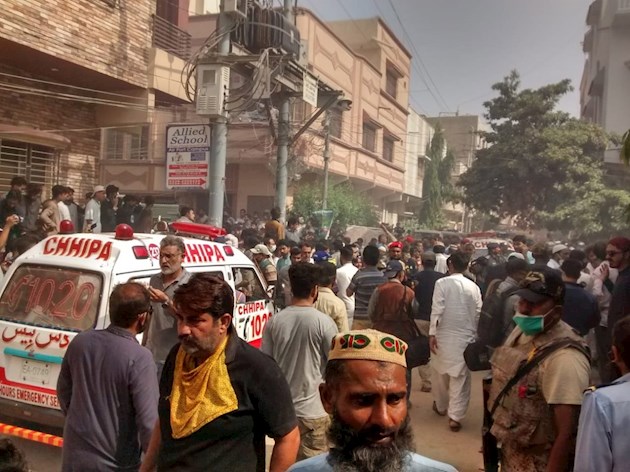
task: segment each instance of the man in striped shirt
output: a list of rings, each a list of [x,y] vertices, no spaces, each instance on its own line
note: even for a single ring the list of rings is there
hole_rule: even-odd
[[[386,282],[388,280],[384,275],[377,267],[379,259],[379,249],[375,246],[366,246],[363,252],[363,259],[365,267],[357,272],[353,277],[346,291],[347,297],[355,296],[355,309],[352,330],[371,328],[371,323],[368,314],[368,306],[371,295],[378,286]]]

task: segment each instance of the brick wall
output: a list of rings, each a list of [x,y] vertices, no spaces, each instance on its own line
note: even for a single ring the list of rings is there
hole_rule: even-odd
[[[148,49],[151,45],[151,16],[155,11],[155,0],[36,0],[0,0],[0,10],[2,18],[0,22],[0,36],[46,53],[97,71],[142,87],[146,87],[147,81]],[[119,5],[111,7],[110,2]]]
[[[95,106],[90,104],[22,94],[12,92],[2,91],[0,95],[0,123],[44,130],[59,130],[96,128]],[[69,185],[75,189],[75,200],[80,201],[85,193],[92,190],[97,178],[97,159],[100,153],[100,131],[96,130],[71,132],[65,131],[54,131],[66,137],[71,141],[69,148],[62,151],[59,157],[59,168],[58,179],[53,182],[46,182],[48,191],[55,184]],[[0,65],[0,71],[17,75],[28,75],[23,72],[7,68]],[[74,93],[75,91],[55,87],[55,91],[59,92]],[[6,79],[5,83],[23,83]]]

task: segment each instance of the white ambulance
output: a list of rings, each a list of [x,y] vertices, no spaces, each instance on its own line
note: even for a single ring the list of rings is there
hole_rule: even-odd
[[[56,393],[56,385],[63,357],[67,347],[77,333],[90,328],[103,329],[109,325],[108,298],[114,286],[129,280],[147,284],[151,276],[159,273],[159,244],[165,234],[134,234],[128,225],[120,225],[113,234],[60,234],[46,238],[17,259],[7,272],[0,288],[0,415],[53,427],[63,426],[63,419]],[[271,289],[253,262],[237,249],[214,241],[183,237],[186,248],[184,267],[191,272],[213,273],[227,281],[244,302],[234,304],[234,322],[238,335],[258,348],[266,322],[274,312]]]

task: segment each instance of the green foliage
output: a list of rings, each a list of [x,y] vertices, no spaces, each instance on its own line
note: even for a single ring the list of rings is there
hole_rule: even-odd
[[[501,217],[514,217],[522,227],[544,227],[582,235],[594,234],[614,227],[619,220],[607,220],[604,216],[618,217],[621,202],[629,197],[628,192],[607,191],[602,181],[602,155],[609,142],[609,136],[599,126],[581,121],[555,109],[559,99],[571,89],[570,81],[566,80],[534,90],[528,89],[520,90],[519,74],[515,71],[492,87],[500,95],[483,104],[487,110],[485,117],[492,130],[483,134],[490,147],[478,151],[472,166],[460,179],[459,183],[464,190],[466,204],[480,212]]]
[[[442,129],[437,125],[435,129],[435,133],[427,149],[426,155],[430,160],[426,160],[423,184],[423,197],[424,203],[420,211],[419,218],[419,222],[422,227],[429,228],[439,228],[443,227],[445,220],[443,213],[443,205],[452,198],[455,192],[451,180],[451,175],[455,161],[454,154],[449,150],[445,151],[446,145]]]
[[[334,225],[338,232],[345,232],[345,228],[350,225],[376,226],[378,219],[368,199],[355,191],[348,183],[329,187],[327,203],[327,208],[334,211]],[[322,209],[322,186],[314,184],[301,184],[294,194],[293,205],[289,212],[307,218],[315,212]]]

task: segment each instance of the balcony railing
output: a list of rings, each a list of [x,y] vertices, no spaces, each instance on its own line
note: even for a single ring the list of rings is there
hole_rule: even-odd
[[[627,27],[630,23],[630,0],[617,0],[617,8],[614,15],[612,24],[616,27]]]
[[[185,60],[190,59],[191,43],[191,35],[168,21],[158,16],[153,15],[153,45]]]

